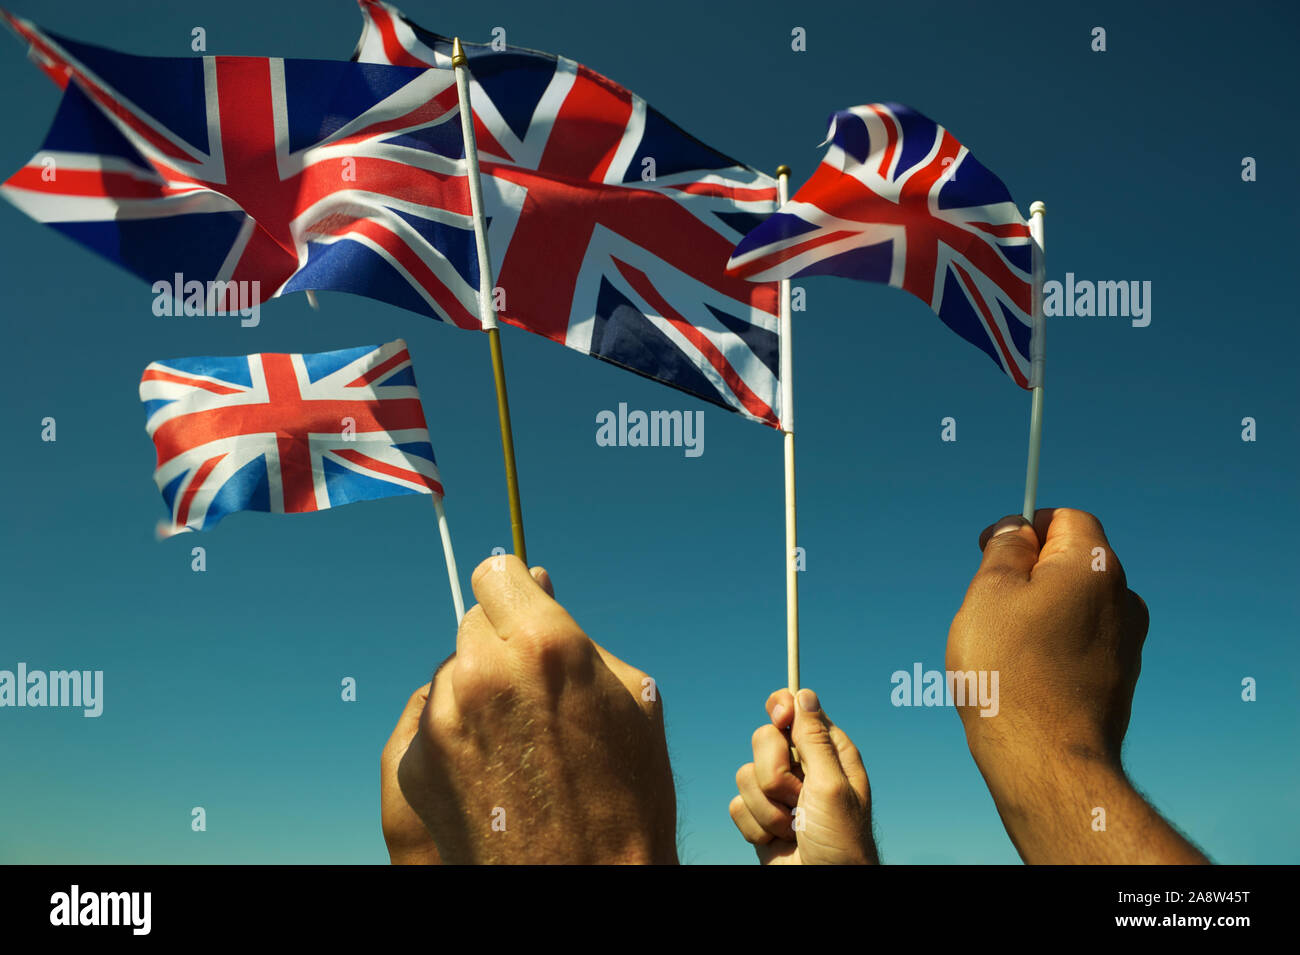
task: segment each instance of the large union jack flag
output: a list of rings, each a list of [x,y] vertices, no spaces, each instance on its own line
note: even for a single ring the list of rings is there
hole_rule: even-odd
[[[400,340],[386,344],[311,354],[255,354],[246,356],[184,358],[150,363],[143,374],[139,390],[147,415],[146,429],[157,449],[155,480],[169,509],[172,531],[209,529],[232,511],[251,510],[281,513],[314,511],[352,502],[404,494],[443,492],[407,346]]]
[[[4,12],[39,66],[66,91],[42,150],[0,190],[17,207],[148,281],[219,283],[207,307],[222,312],[246,304],[254,281],[257,301],[296,290],[329,289],[367,295],[464,327],[477,328],[478,272],[454,77],[447,72],[351,63],[242,57],[164,58],[138,57],[64,39]]]
[[[500,314],[505,321],[779,428],[779,333],[776,284],[749,284],[725,274],[725,265],[735,243],[775,209],[776,181],[699,142],[628,90],[572,60],[521,48],[463,43],[470,73],[470,90],[496,286],[505,294]],[[451,40],[415,25],[388,3],[359,0],[365,24],[354,58],[363,61],[451,69]]]
[[[1005,185],[944,128],[910,108],[896,104],[873,104],[840,111],[831,117],[830,148],[812,177],[779,211],[748,235],[735,249],[727,270],[758,282],[812,275],[834,275],[887,284],[907,290],[927,303],[951,329],[983,351],[1021,387],[1031,388],[1036,371],[1031,359],[1033,270],[1031,234]]]

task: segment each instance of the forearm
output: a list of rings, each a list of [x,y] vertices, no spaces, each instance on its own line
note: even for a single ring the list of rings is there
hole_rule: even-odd
[[[1044,759],[1040,757],[1010,765],[980,766],[1006,829],[1023,860],[1030,864],[1207,864],[1207,858],[1176,831],[1134,788],[1119,764],[1091,758]]]

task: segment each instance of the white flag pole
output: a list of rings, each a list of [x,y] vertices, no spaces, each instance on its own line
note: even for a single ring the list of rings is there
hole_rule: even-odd
[[[780,374],[780,416],[783,429],[785,510],[787,633],[787,666],[788,688],[793,695],[800,688],[796,498],[795,491],[795,457],[791,301],[790,280],[780,280],[780,303],[779,320],[780,342],[779,368]],[[782,206],[787,202],[790,170],[787,165],[777,167],[779,201]]]
[[[454,38],[452,62],[457,86],[462,131],[468,170],[468,180],[479,270],[479,312],[482,326],[488,336],[495,384],[503,451],[514,552],[527,566],[527,560],[513,439],[499,331],[493,301],[493,277],[486,236],[482,194],[467,73],[467,60],[459,39]]]
[[[1026,484],[1022,516],[1032,524],[1035,515],[1042,433],[1042,419],[1045,361],[1045,319],[1043,307],[1043,288],[1045,276],[1044,223],[1046,207],[1042,201],[1031,203],[1029,225],[1033,246],[1033,282],[1030,385],[1032,389],[1031,419]]]
[[[464,602],[447,520],[442,500],[442,496],[435,492],[431,494],[436,514],[444,551],[453,602],[458,626],[463,619],[465,613]]]

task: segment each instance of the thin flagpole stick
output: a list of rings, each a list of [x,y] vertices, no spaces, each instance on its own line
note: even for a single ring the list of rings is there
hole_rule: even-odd
[[[787,632],[787,687],[793,696],[800,688],[796,501],[795,486],[795,454],[791,304],[790,280],[780,280],[780,355],[779,359],[781,404],[780,415],[783,428],[785,511]],[[777,168],[779,202],[783,205],[788,199],[790,167],[782,165]]]
[[[442,541],[447,568],[452,598],[458,626],[463,619],[465,613],[464,602],[447,520],[441,496],[436,492],[432,494],[434,508],[436,512],[440,534]]]
[[[468,179],[479,269],[479,311],[482,325],[488,336],[500,423],[514,552],[527,565],[527,559],[513,438],[499,329],[493,303],[493,279],[491,262],[488,251],[481,185],[467,75],[467,60],[460,42],[458,38],[454,39],[452,64],[455,72],[463,137],[468,169]]]
[[[1046,207],[1042,201],[1031,203],[1029,226],[1034,245],[1033,252],[1033,304],[1031,346],[1031,367],[1030,382],[1032,389],[1031,417],[1026,484],[1022,516],[1032,524],[1035,513],[1041,448],[1043,399],[1045,366],[1045,318],[1043,308],[1043,287],[1045,276],[1044,220]]]

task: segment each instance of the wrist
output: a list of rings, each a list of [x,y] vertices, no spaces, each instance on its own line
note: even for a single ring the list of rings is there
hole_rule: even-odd
[[[1081,780],[1103,780],[1109,785],[1128,784],[1119,756],[1119,747],[1109,745],[1100,733],[1063,729],[1054,723],[1050,734],[1039,730],[1047,721],[1018,725],[1002,723],[994,727],[977,717],[966,723],[966,735],[970,752],[996,799],[1003,794],[1011,800],[1026,792],[1037,792],[1046,797],[1062,796],[1062,790],[1073,791]]]
[[[677,850],[675,813],[672,819],[653,820],[631,816],[593,828],[594,839],[585,855],[592,864],[605,865],[680,865]]]
[[[1121,861],[1111,854],[1120,841],[1106,836],[1117,824],[1127,827],[1138,812],[1144,815],[1150,810],[1130,782],[1118,758],[1096,747],[1081,745],[1063,747],[1058,742],[1045,744],[971,748],[1010,838],[1024,861],[1031,864],[1071,864]]]
[[[594,864],[607,865],[680,865],[675,842],[666,845],[649,842],[639,842],[606,848],[593,853]]]

